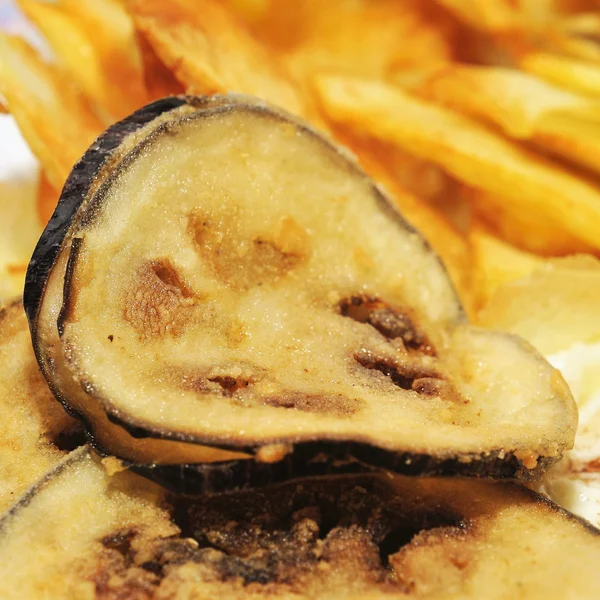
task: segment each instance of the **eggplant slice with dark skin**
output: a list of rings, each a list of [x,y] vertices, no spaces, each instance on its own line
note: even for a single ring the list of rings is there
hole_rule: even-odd
[[[39,241],[27,273],[25,299],[36,355],[52,391],[70,411],[85,420],[94,446],[173,482],[182,473],[196,475],[203,490],[206,468],[237,473],[226,485],[252,483],[255,471],[268,482],[272,471],[285,472],[285,457],[310,472],[320,472],[323,454],[346,465],[353,460],[412,474],[459,474],[534,479],[572,445],[577,423],[576,405],[559,373],[522,339],[470,326],[444,268],[425,240],[408,224],[348,153],[302,122],[255,99],[237,96],[168,98],[148,106],[106,131],[73,169],[55,213]]]
[[[99,600],[168,598],[172,600],[236,599],[432,598],[526,598],[530,600],[563,597],[592,600],[600,597],[600,532],[533,492],[510,483],[455,478],[433,479],[381,474],[336,476],[293,481],[263,489],[194,498],[166,494],[162,488],[127,471],[110,476],[85,447],[75,451],[31,489],[0,521],[0,595],[4,600],[93,598]]]
[[[0,513],[17,500],[22,493],[51,468],[69,451],[86,442],[81,422],[71,418],[56,401],[41,373],[32,348],[28,324],[20,299],[0,309],[0,408]]]

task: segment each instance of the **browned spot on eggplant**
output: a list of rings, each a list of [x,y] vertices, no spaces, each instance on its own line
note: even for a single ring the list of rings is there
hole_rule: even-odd
[[[425,532],[441,538],[456,530],[456,537],[467,538],[468,532],[458,515],[433,512],[417,504],[399,506],[402,501],[369,480],[360,485],[348,481],[322,480],[309,484],[291,484],[265,492],[252,491],[231,495],[191,499],[182,497],[175,499],[174,520],[182,529],[182,535],[193,537],[200,545],[192,560],[200,563],[224,584],[244,587],[253,584],[265,592],[282,593],[286,590],[309,590],[312,583],[320,581],[320,587],[326,587],[329,579],[334,576],[336,585],[359,581],[369,588],[395,592],[406,591],[409,574],[401,580],[394,566],[396,557],[402,550],[410,555],[411,549]]]
[[[250,381],[242,377],[221,376],[217,376],[212,378],[208,379],[209,382],[215,383],[219,385],[227,395],[231,395],[240,389],[247,387],[250,383]]]
[[[444,379],[429,377],[424,377],[413,380],[412,389],[418,393],[427,396],[434,396],[441,397],[454,402],[460,402],[469,403],[469,401],[461,397],[451,383]]]
[[[120,553],[123,557],[127,557],[129,555],[131,548],[131,542],[135,535],[135,531],[131,530],[124,530],[115,532],[101,539],[101,542],[104,547],[110,549],[115,550]]]
[[[288,392],[273,396],[265,399],[265,404],[271,406],[296,410],[334,415],[338,417],[351,416],[359,411],[364,401],[357,398],[350,398],[340,395],[329,395],[325,394],[319,395],[308,394],[299,392]]]
[[[600,472],[600,459],[596,459],[591,461],[590,461],[584,465],[583,469],[583,472],[591,472],[596,473]]]
[[[165,259],[146,263],[137,273],[133,283],[125,297],[124,318],[142,338],[169,335],[177,336],[182,334],[191,317],[191,309],[195,303],[190,289],[183,281],[170,261]]]
[[[425,364],[405,361],[401,358],[396,359],[388,355],[384,356],[363,348],[354,355],[354,359],[364,368],[377,371],[390,379],[393,384],[405,390],[411,390],[425,396],[439,397],[449,401],[456,402],[464,401],[461,396],[443,374],[439,372],[432,366]]]
[[[426,365],[410,363],[395,359],[388,356],[383,356],[366,349],[362,349],[354,355],[355,360],[362,366],[368,369],[378,371],[390,379],[394,384],[403,389],[412,391],[415,381],[423,379],[442,379],[442,375],[432,367]]]
[[[162,259],[151,263],[152,270],[158,279],[163,282],[166,286],[178,289],[184,298],[191,298],[193,295],[192,291],[182,279],[177,271],[170,261],[165,259]]]
[[[257,236],[252,239],[246,239],[239,233],[232,231],[232,225],[213,220],[200,214],[192,214],[189,218],[188,229],[195,245],[196,250],[217,279],[229,286],[238,289],[245,289],[274,282],[284,276],[307,258],[309,251],[308,236],[291,217],[284,218],[274,234]]]
[[[391,340],[401,340],[403,345],[409,352],[413,351],[432,356],[436,356],[436,351],[433,345],[424,332],[418,328],[410,311],[406,309],[402,311],[392,307],[383,301],[363,294],[359,294],[341,300],[339,306],[341,314],[361,323],[366,323],[372,326],[385,337]]]
[[[262,369],[250,363],[239,363],[231,365],[220,365],[195,373],[179,367],[169,367],[168,372],[175,382],[184,389],[193,391],[201,395],[210,394],[215,394],[229,397],[234,396],[239,392],[245,390],[264,377]]]

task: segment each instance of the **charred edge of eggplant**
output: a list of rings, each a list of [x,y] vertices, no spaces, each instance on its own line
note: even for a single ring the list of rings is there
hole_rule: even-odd
[[[74,238],[71,243],[71,246],[67,263],[63,287],[63,300],[57,320],[57,327],[60,338],[63,334],[65,321],[69,318],[72,306],[71,295],[67,293],[71,286],[74,269],[82,246],[83,240],[82,238]]]
[[[405,475],[440,476],[463,476],[481,478],[489,478],[529,482],[539,480],[549,467],[556,462],[557,458],[540,456],[534,468],[527,468],[515,454],[516,451],[499,450],[477,454],[466,453],[457,457],[445,458],[432,456],[427,454],[397,453],[365,444],[351,444],[351,454],[359,461],[396,473]]]
[[[228,461],[204,464],[158,465],[129,464],[133,471],[150,479],[176,493],[192,494],[215,493],[231,490],[261,487],[294,479],[337,474],[368,473],[387,471],[406,476],[441,477],[462,476],[466,477],[529,481],[539,478],[554,459],[541,458],[534,469],[528,469],[513,455],[507,453],[503,459],[496,453],[474,456],[455,458],[439,458],[424,454],[396,453],[353,442],[333,442],[323,441],[295,444],[292,452],[276,463],[261,463],[253,459]]]
[[[348,454],[345,445],[331,445],[314,442],[308,452],[292,452],[276,463],[262,463],[252,459],[203,464],[159,465],[150,466],[137,464],[129,466],[131,470],[161,485],[173,493],[189,495],[214,494],[268,486],[293,480],[336,475],[374,473],[375,469],[356,460]]]
[[[30,325],[33,330],[47,281],[71,224],[99,170],[119,147],[126,137],[135,132],[162,114],[188,103],[187,97],[176,96],[158,100],[143,107],[131,115],[109,127],[89,148],[82,157],[74,166],[64,186],[57,206],[35,248],[26,273],[24,293],[24,306]]]
[[[137,439],[149,438],[210,446],[220,450],[241,452],[254,455],[259,447],[271,444],[290,443],[294,445],[294,453],[301,452],[309,456],[314,455],[316,447],[320,448],[316,452],[326,452],[336,457],[336,447],[344,448],[343,455],[352,455],[357,459],[375,467],[383,468],[400,474],[415,475],[461,475],[479,477],[492,477],[500,479],[517,479],[521,481],[537,481],[559,458],[540,456],[535,467],[529,469],[515,454],[519,449],[462,454],[458,457],[444,458],[423,454],[389,450],[375,446],[367,442],[350,441],[346,439],[334,440],[308,441],[278,438],[259,440],[245,444],[224,444],[218,436],[199,436],[177,432],[152,430],[144,424],[135,424],[122,418],[121,414],[107,412],[107,417],[110,422],[122,428]],[[100,399],[103,405],[107,401]]]
[[[87,446],[83,446],[74,450],[64,457],[62,461],[46,473],[36,482],[6,511],[0,517],[0,535],[6,527],[7,527],[14,516],[22,509],[27,507],[42,490],[64,471],[74,464],[83,460],[90,454],[90,448]]]

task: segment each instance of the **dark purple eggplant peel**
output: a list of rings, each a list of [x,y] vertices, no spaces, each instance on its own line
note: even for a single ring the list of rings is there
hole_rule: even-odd
[[[86,423],[91,441],[101,452],[115,455],[164,482],[187,480],[192,489],[236,486],[286,478],[291,472],[320,473],[333,469],[352,470],[364,464],[411,474],[455,474],[534,479],[572,445],[578,413],[562,377],[532,348],[516,337],[470,327],[442,264],[421,235],[408,225],[382,192],[343,150],[301,121],[244,95],[208,98],[180,97],[157,101],[107,130],[75,166],[28,268],[24,300],[38,362],[55,396]]]

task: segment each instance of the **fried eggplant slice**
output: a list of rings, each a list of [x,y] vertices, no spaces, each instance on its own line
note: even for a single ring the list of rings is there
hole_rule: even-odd
[[[3,511],[16,501],[20,495],[53,466],[69,451],[85,440],[80,422],[65,414],[64,410],[55,400],[40,372],[32,347],[26,316],[21,302],[17,301],[0,309],[0,407],[2,417],[0,421],[0,511]]]
[[[75,451],[20,500],[0,521],[0,592],[3,598],[48,598],[143,599],[276,598],[313,599],[354,598],[546,598],[565,594],[582,600],[599,597],[600,583],[596,570],[600,555],[600,532],[542,497],[516,485],[478,480],[410,478],[384,475],[341,476],[294,481],[268,489],[197,497],[166,496],[160,488],[125,471],[110,477],[85,448]]]
[[[434,252],[347,154],[305,124],[250,97],[222,96],[211,98],[173,98],[150,105],[109,130],[77,164],[31,262],[26,283],[26,303],[38,359],[54,393],[88,424],[98,447],[121,458],[143,464],[219,463],[256,457],[260,462],[275,463],[291,452],[308,454],[344,443],[364,461],[403,471],[464,473],[533,478],[572,444],[577,418],[574,402],[560,375],[520,339],[470,327],[445,270]]]

